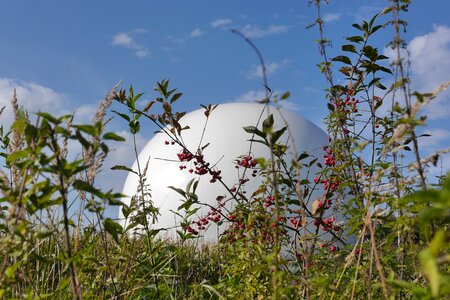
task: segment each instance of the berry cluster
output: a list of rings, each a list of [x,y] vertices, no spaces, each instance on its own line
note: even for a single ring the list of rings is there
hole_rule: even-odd
[[[291,217],[289,220],[292,225],[294,229],[297,229],[300,223],[301,219],[298,217]]]
[[[335,226],[334,224],[336,220],[335,216],[328,218],[323,219],[325,226],[322,226],[322,230],[325,231],[332,230],[332,229],[339,232],[340,228],[339,226]]]
[[[272,196],[267,196],[266,195],[265,200],[263,204],[264,207],[269,207],[275,204],[275,198]]]
[[[212,177],[210,180],[211,183],[213,183],[217,181],[217,180],[221,180],[223,178],[219,175],[221,174],[221,170],[210,170],[209,172]]]
[[[335,165],[336,161],[333,154],[331,149],[328,149],[327,151],[327,147],[324,147],[324,151],[327,153],[322,156],[326,159],[324,161],[325,165],[331,167]]]
[[[184,147],[181,152],[177,154],[178,160],[183,163],[191,162],[194,158],[195,160],[193,163],[195,167],[188,170],[189,173],[194,173],[197,175],[204,175],[209,173],[212,177],[210,180],[211,184],[222,179],[221,170],[214,170],[210,169],[210,163],[204,161],[204,156],[199,150],[195,155],[190,152]],[[188,169],[187,168],[186,164],[179,165],[180,170]]]
[[[349,113],[352,112],[357,113],[358,111],[357,105],[359,102],[359,100],[355,99],[354,94],[354,90],[352,89],[348,89],[346,93],[347,94],[344,100],[338,100],[336,101],[336,105],[337,107],[341,107],[345,113]]]
[[[191,161],[194,157],[194,155],[190,152],[187,149],[183,148],[182,152],[177,154],[177,156],[180,162],[187,162]]]
[[[236,160],[236,163],[240,166],[246,168],[254,168],[256,166],[256,162],[251,156],[247,155],[248,156],[243,156],[241,160]]]
[[[333,245],[330,245],[329,247],[329,251],[331,252],[335,252],[337,249],[337,247]],[[322,243],[320,246],[323,248],[327,247],[329,245],[326,243]]]
[[[242,185],[249,181],[249,179],[247,178],[240,178],[239,180],[239,184]]]
[[[208,212],[206,217],[203,217],[196,221],[192,221],[190,225],[186,226],[185,231],[194,235],[200,234],[199,233],[199,232],[206,229],[208,227],[206,227],[210,222],[217,223],[221,221],[221,213],[220,215],[221,210],[213,208],[212,210]]]

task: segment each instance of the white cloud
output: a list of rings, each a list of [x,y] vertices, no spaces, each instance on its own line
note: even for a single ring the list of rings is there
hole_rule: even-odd
[[[276,73],[279,69],[284,67],[290,62],[286,59],[282,61],[277,63],[277,62],[266,63],[265,65],[265,69],[266,75],[272,75]],[[252,65],[249,71],[247,72],[246,77],[247,79],[262,78],[263,74],[262,67],[261,65]]]
[[[135,34],[140,33],[144,33],[147,31],[143,30],[135,30],[135,31],[124,33],[126,32],[122,32],[115,35],[112,39],[111,44],[115,46],[118,46],[134,50],[134,54],[139,58],[143,58],[151,56],[151,52],[145,47],[138,43],[137,42],[134,36]]]
[[[13,94],[15,88],[19,105],[29,112],[30,117],[34,118],[34,113],[39,111],[48,112],[56,116],[75,112],[75,118],[74,123],[91,123],[97,109],[99,103],[86,104],[73,109],[73,104],[67,96],[48,87],[36,83],[7,78],[0,78],[0,107],[5,106],[5,109],[0,117],[2,125],[7,129],[12,124],[13,116],[11,105],[11,101]],[[131,134],[125,131],[115,132],[127,139],[127,142],[122,142],[108,141],[108,145],[111,150],[104,164],[103,171],[98,178],[102,188],[114,188],[119,191],[125,179],[126,172],[119,172],[108,170],[113,166],[118,164],[131,166],[134,160],[132,153],[132,143]],[[81,153],[81,148],[79,144],[71,140],[69,142],[69,151],[70,157],[75,157]],[[138,151],[147,143],[145,138],[138,134],[136,137]]]
[[[336,21],[340,19],[341,15],[340,13],[326,13],[323,17],[323,21],[326,23],[330,23]]]
[[[73,111],[75,115],[74,118],[74,123],[90,123],[92,122],[95,115],[98,107],[97,103],[95,104],[86,104],[79,106]]]
[[[148,49],[144,48],[145,49],[140,49],[135,52],[135,55],[140,58],[144,58],[149,56],[150,55],[150,51]]]
[[[124,33],[118,33],[113,37],[112,44],[114,45],[121,46],[129,48],[133,48],[137,47],[136,41],[134,39],[130,34]]]
[[[165,51],[174,51],[183,49],[187,40],[199,37],[205,34],[205,32],[199,28],[195,28],[187,35],[183,37],[170,35],[166,37],[170,45],[166,45],[161,48]]]
[[[290,100],[281,100],[283,101],[279,101],[277,104],[283,109],[291,111],[298,111],[302,109],[301,107],[294,102]]]
[[[231,24],[233,21],[231,19],[227,18],[220,18],[222,19],[217,19],[212,22],[211,23],[211,27],[214,28],[221,28]]]
[[[408,49],[410,53],[411,57],[413,71],[416,76],[419,76],[422,82],[423,88],[430,89],[436,88],[440,84],[442,80],[450,80],[450,28],[446,26],[435,26],[433,32],[413,38],[408,45]]]
[[[34,119],[34,113],[39,111],[48,112],[56,116],[75,112],[75,118],[74,123],[91,123],[97,109],[98,103],[87,104],[79,106],[74,110],[75,104],[63,93],[37,83],[7,78],[0,78],[0,107],[6,106],[0,117],[1,119],[0,125],[3,125],[7,130],[13,121],[13,115],[11,105],[11,101],[13,94],[15,88],[19,105],[29,112],[30,117]],[[131,167],[135,159],[133,155],[133,146],[132,135],[127,131],[118,131],[116,133],[125,138],[126,142],[107,141],[110,151],[102,167],[102,171],[96,177],[96,185],[103,189],[114,189],[117,193],[121,190],[128,172],[120,171],[113,171],[109,169],[115,165],[123,165]],[[80,144],[73,140],[69,140],[68,145],[69,159],[80,157],[81,149]],[[136,143],[138,152],[144,147],[148,140],[140,134],[136,134]],[[105,130],[109,131],[108,126]]]
[[[170,35],[166,38],[168,39],[170,43],[177,44],[183,44],[185,42],[185,38],[178,37]]]
[[[201,36],[205,34],[205,32],[198,28],[195,28],[189,35],[190,38],[193,38]]]
[[[429,134],[432,136],[426,137],[420,137],[419,140],[421,148],[423,148],[435,150],[438,148],[445,148],[450,147],[450,131],[444,129],[438,128],[431,128],[424,131],[425,134]],[[447,141],[447,145],[441,146],[443,145],[445,141]]]
[[[290,27],[283,25],[270,25],[266,28],[261,28],[257,26],[246,24],[241,30],[241,31],[246,37],[251,38],[261,38],[276,34],[284,33],[288,31]]]
[[[266,96],[265,91],[261,90],[256,91],[254,90],[250,90],[246,92],[229,101],[224,101],[227,102],[236,102],[240,103],[245,102],[250,102],[250,103],[262,100],[266,98]],[[277,103],[281,108],[292,111],[296,111],[301,110],[301,107],[299,106],[294,102],[290,100],[282,100]],[[278,91],[274,91],[273,94],[275,95],[279,95],[282,94]]]
[[[431,92],[444,82],[450,81],[450,28],[446,26],[439,26],[435,25],[432,32],[415,37],[408,43],[407,48],[410,55],[412,79],[413,88],[421,92]],[[428,106],[425,109],[429,119],[434,120],[444,118],[450,116],[450,92],[447,90],[438,97]],[[396,52],[391,49],[386,49],[384,53],[392,59],[396,59]],[[401,57],[407,57],[404,51]]]
[[[0,107],[6,106],[1,116],[2,124],[7,127],[12,123],[13,117],[11,105],[11,101],[13,94],[13,90],[16,89],[17,97],[19,105],[25,108],[29,112],[31,118],[33,113],[40,111],[46,111],[58,115],[63,113],[64,108],[69,102],[67,96],[52,89],[36,83],[30,82],[26,82],[9,78],[0,78]]]
[[[253,102],[265,99],[266,96],[264,91],[262,90],[257,91],[253,90],[250,90],[238,96],[232,100],[227,102]]]
[[[305,86],[307,87],[304,87],[304,91],[308,93],[318,94],[321,92],[317,89],[309,86]]]
[[[431,182],[436,182],[436,176],[442,176],[448,174],[449,171],[450,173],[450,157],[449,153],[441,155],[440,154],[436,167],[431,164],[429,164],[428,172],[428,176],[427,177],[430,181]]]
[[[254,65],[250,68],[252,69],[247,73],[246,77],[247,79],[260,78],[263,76],[262,66],[260,65]],[[275,73],[280,67],[280,64],[273,62],[274,63],[269,63],[265,65],[265,67],[266,75],[270,75]]]
[[[383,10],[383,6],[379,6],[361,5],[357,10],[356,14],[354,14],[355,18],[355,22],[359,23],[363,21],[364,20],[369,21],[373,18],[375,14],[379,13]]]

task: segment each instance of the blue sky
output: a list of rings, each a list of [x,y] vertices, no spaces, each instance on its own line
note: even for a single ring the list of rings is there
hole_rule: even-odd
[[[320,125],[321,119],[326,116],[325,93],[326,84],[316,65],[321,60],[315,40],[319,37],[317,29],[305,29],[316,18],[316,10],[304,0],[292,1],[128,1],[0,1],[0,105],[6,105],[10,101],[13,87],[17,87],[19,99],[30,111],[45,110],[56,114],[76,110],[79,120],[89,122],[100,98],[121,79],[124,87],[132,85],[151,99],[155,95],[151,90],[156,82],[166,78],[185,95],[176,108],[188,111],[199,108],[200,104],[253,100],[262,96],[262,87],[257,57],[243,40],[228,31],[229,27],[241,30],[259,47],[267,63],[269,83],[272,90],[279,92],[290,91],[291,97],[286,106]],[[408,30],[404,35],[411,51],[413,87],[425,92],[432,90],[442,82],[450,80],[450,22],[448,15],[450,4],[449,0],[423,1],[415,0],[405,17],[408,21]],[[331,1],[323,9],[326,36],[333,41],[332,55],[337,53],[346,36],[354,34],[351,24],[371,17],[382,10],[388,1]],[[448,91],[437,99],[427,110],[430,116],[426,130],[433,135],[424,144],[424,155],[434,149],[450,147],[450,99]],[[112,154],[112,163],[131,164],[132,157],[124,145],[116,145],[116,152]],[[392,37],[392,29],[380,31],[373,41],[382,48]],[[138,138],[140,147],[153,134],[151,124]],[[123,179],[123,174],[114,179],[105,179],[106,185],[117,186]],[[111,129],[121,132],[125,130],[124,123],[113,120]],[[450,157],[443,160],[443,170],[450,170]],[[2,117],[4,122],[10,121],[7,115]]]

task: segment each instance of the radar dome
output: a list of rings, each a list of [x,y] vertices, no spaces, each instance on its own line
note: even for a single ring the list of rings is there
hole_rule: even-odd
[[[262,177],[250,168],[244,176],[239,164],[248,158],[248,164],[254,164],[254,158],[263,158],[270,159],[270,152],[267,146],[256,142],[251,143],[252,135],[242,128],[249,126],[261,126],[262,122],[267,116],[267,106],[254,103],[230,103],[218,105],[206,119],[203,108],[187,114],[180,120],[181,127],[189,125],[190,129],[182,131],[181,140],[185,147],[195,154],[197,150],[203,148],[201,154],[212,170],[220,170],[220,174],[201,174],[195,164],[195,159],[183,156],[183,148],[170,140],[166,134],[162,132],[156,134],[140,152],[139,159],[141,171],[145,170],[146,184],[149,188],[150,197],[154,207],[159,209],[159,215],[156,222],[149,222],[152,229],[168,228],[163,234],[171,238],[177,238],[176,230],[186,230],[179,225],[184,216],[178,209],[184,203],[182,195],[169,186],[184,190],[193,179],[199,181],[196,191],[198,202],[192,205],[198,209],[190,219],[199,220],[211,215],[211,208],[216,208],[224,199],[231,199],[230,190],[245,193],[249,198],[262,182]],[[322,157],[323,152],[322,148],[327,144],[327,135],[316,125],[304,118],[292,112],[268,107],[274,119],[273,131],[288,125],[288,129],[280,139],[287,147],[288,154],[308,152],[312,156]],[[200,226],[202,230],[197,234],[206,241],[217,241],[220,235],[227,227],[229,222],[208,222],[207,226]],[[122,201],[129,206],[132,195],[138,195],[139,175],[129,172],[122,193],[129,196]],[[301,169],[301,179],[309,177],[311,184],[318,169],[315,163],[309,173],[306,169]],[[312,205],[313,200],[323,195],[324,191],[322,187],[316,187],[311,196],[308,206]],[[130,222],[120,211],[119,218],[124,227]],[[233,201],[229,201],[228,208],[233,207]],[[132,168],[137,172],[137,161]],[[246,177],[245,182],[239,181]]]

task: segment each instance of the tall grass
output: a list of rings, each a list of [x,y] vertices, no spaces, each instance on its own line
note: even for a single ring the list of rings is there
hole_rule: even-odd
[[[430,94],[413,93],[400,49],[403,45],[399,28],[402,14],[407,10],[410,1],[390,1],[382,15],[391,17],[385,25],[393,25],[395,35],[391,45],[398,55],[390,67],[376,46],[371,46],[372,37],[384,27],[377,23],[380,15],[356,25],[340,56],[328,57],[324,23],[321,18],[322,1],[311,1],[318,13],[314,25],[318,30],[320,52],[324,60],[318,66],[328,82],[326,102],[329,143],[323,147],[325,158],[315,158],[306,153],[297,153],[288,161],[288,148],[279,140],[282,135],[291,135],[289,124],[278,131],[274,130],[272,110],[290,95],[272,95],[268,80],[264,77],[266,112],[256,124],[250,124],[245,130],[253,135],[252,140],[266,145],[272,154],[267,159],[245,158],[251,151],[238,158],[238,167],[249,173],[251,168],[263,178],[261,188],[253,194],[245,194],[231,183],[223,181],[200,154],[201,146],[191,150],[183,143],[180,121],[185,112],[176,112],[174,103],[182,96],[170,87],[167,80],[156,83],[156,99],[140,107],[141,94],[115,86],[100,104],[91,124],[75,124],[72,114],[58,117],[40,111],[32,121],[13,90],[11,104],[14,116],[13,126],[0,129],[1,152],[5,164],[0,171],[1,202],[0,219],[0,297],[7,299],[262,299],[436,299],[449,297],[449,233],[450,180],[442,176],[437,183],[427,176],[427,168],[449,149],[438,150],[425,159],[420,154],[418,127],[425,124],[421,109],[433,100],[450,85],[445,83]],[[230,212],[210,207],[221,216],[216,221],[228,227],[217,244],[198,245],[198,232],[191,227],[198,198],[192,185],[185,191],[175,188],[185,199],[179,215],[184,215],[178,241],[164,238],[150,225],[159,217],[145,179],[149,162],[138,162],[139,186],[131,204],[121,207],[128,221],[126,229],[104,213],[107,207],[121,205],[122,195],[116,191],[105,191],[96,185],[95,179],[109,151],[108,141],[124,141],[122,137],[107,131],[107,111],[117,103],[116,114],[127,123],[134,142],[131,151],[139,159],[135,139],[143,122],[154,122],[182,152],[229,191],[225,200],[237,203]],[[349,222],[337,225],[329,214],[336,214],[337,202]],[[310,199],[312,191],[322,185],[326,193],[318,199]],[[81,155],[69,154],[71,142],[79,144],[82,150]],[[306,175],[312,165],[321,169],[313,181]],[[206,123],[216,106],[204,106]],[[256,51],[264,69],[264,61],[257,47],[243,36]],[[345,242],[345,235],[355,236],[355,243]],[[383,105],[391,106],[387,114],[378,109]],[[328,233],[329,239],[321,239],[321,232]],[[149,113],[158,106],[162,113]],[[115,166],[119,170],[131,170],[125,166]]]

